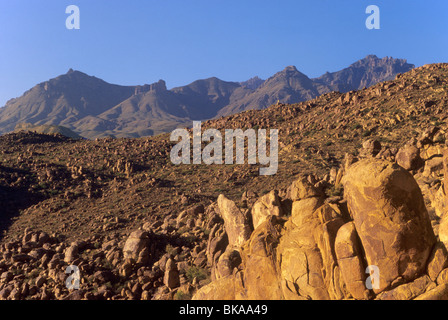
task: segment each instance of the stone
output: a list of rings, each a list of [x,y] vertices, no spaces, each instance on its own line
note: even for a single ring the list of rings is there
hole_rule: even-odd
[[[319,206],[324,203],[322,198],[311,198],[293,202],[297,204],[310,201],[319,201],[312,205],[300,206],[293,206],[293,215],[284,225],[277,249],[277,262],[279,266],[279,278],[281,282],[283,296],[287,299],[300,299],[327,300],[333,298],[341,298],[346,296],[338,280],[334,282],[334,278],[339,279],[340,273],[339,269],[336,270],[336,258],[334,254],[334,241],[338,228],[343,225],[343,221],[330,205]]]
[[[292,201],[296,201],[304,199],[306,199],[314,197],[320,197],[324,194],[312,184],[308,181],[307,177],[303,175],[300,175],[292,184],[290,188],[290,197]]]
[[[436,281],[437,278],[442,270],[448,267],[448,254],[447,249],[446,249],[444,244],[440,242],[437,242],[434,247],[431,254],[427,268],[427,272],[432,281]]]
[[[35,284],[38,288],[42,287],[42,285],[46,282],[46,278],[43,276],[38,276],[35,280]]]
[[[83,299],[86,294],[86,291],[82,289],[78,290],[75,290],[67,295],[67,296],[62,299],[63,300],[67,300],[78,301]]]
[[[444,187],[443,185],[439,187],[437,191],[431,199],[431,206],[434,208],[436,216],[443,218],[443,217],[447,210],[446,211],[447,205],[446,196]]]
[[[362,145],[361,155],[374,157],[380,152],[382,147],[380,142],[377,140],[373,139],[369,139],[365,141],[364,141]]]
[[[252,215],[252,219],[254,230],[263,222],[264,222],[269,215],[282,216],[282,210],[279,197],[278,195],[278,191],[274,190],[259,198],[254,204],[251,211]]]
[[[196,292],[192,298],[192,300],[236,300],[235,287],[235,280],[233,276],[228,276],[214,281],[207,285],[202,287]]]
[[[443,153],[443,171],[445,179],[447,178],[445,177],[448,177],[448,149],[446,149]],[[443,185],[444,187],[444,194],[447,195],[448,195],[448,183],[446,183],[446,180],[445,180]],[[448,197],[446,197],[446,200],[445,207],[448,207]]]
[[[229,245],[237,247],[241,247],[244,242],[248,240],[250,236],[252,231],[249,223],[246,216],[243,214],[233,201],[221,194],[219,196],[217,201],[221,217],[223,218],[224,222],[225,229],[228,237]]]
[[[343,179],[348,208],[365,252],[367,263],[378,267],[381,275],[380,288],[374,291],[378,293],[388,288],[401,278],[408,282],[414,280],[425,271],[427,262],[433,246],[436,240],[419,186],[410,173],[398,165],[385,160],[375,159],[366,159],[352,165],[347,172]]]
[[[406,146],[400,149],[397,154],[396,156],[396,160],[397,164],[407,170],[417,170],[424,166],[424,162],[420,156],[420,152],[418,148],[414,146],[410,145],[411,146]]]
[[[13,279],[14,276],[12,272],[8,271],[3,272],[0,276],[0,281],[4,282],[8,282]]]
[[[284,221],[276,216],[269,216],[252,234],[250,239],[245,245],[242,252],[243,266],[243,279],[245,298],[249,300],[277,300],[282,299],[282,291],[279,280],[279,275],[277,271],[279,268],[276,255],[276,248],[279,242],[282,226]]]
[[[415,298],[415,300],[448,300],[448,283],[444,283],[429,291]]]
[[[337,257],[337,261],[343,278],[349,292],[355,299],[365,299],[369,297],[369,293],[365,285],[366,277],[365,271],[366,267],[363,262],[362,248],[353,221],[345,224],[338,230],[335,242],[335,252]]]
[[[228,245],[228,238],[226,233],[223,227],[219,224],[215,224],[210,232],[206,250],[207,262],[208,266],[212,266],[215,264],[216,260],[226,249]]]
[[[439,285],[444,283],[448,283],[448,268],[444,268],[439,274],[437,278],[436,283]]]
[[[77,242],[73,242],[70,246],[71,247],[66,248],[65,253],[64,261],[67,263],[71,263],[78,258],[79,254],[79,246]]]
[[[124,258],[126,259],[130,258],[136,260],[140,257],[139,256],[140,252],[144,250],[145,248],[149,246],[149,233],[145,231],[139,230],[135,230],[137,231],[132,232],[128,238],[124,246],[123,250]]]
[[[173,289],[178,287],[180,286],[180,282],[179,273],[177,266],[173,259],[169,258],[167,262],[165,268],[165,272],[163,280],[163,282],[169,289]]]
[[[445,214],[442,218],[439,225],[438,234],[440,241],[444,243],[445,247],[448,247],[448,215]]]
[[[314,218],[313,214],[318,208],[324,204],[324,199],[319,197],[313,197],[297,201],[294,201],[292,205],[291,220],[296,226],[300,226],[310,220]]]
[[[330,299],[335,300],[344,299],[347,295],[346,290],[341,286],[342,282],[337,280],[340,279],[340,269],[336,268],[337,264],[337,258],[335,252],[335,242],[337,235],[339,229],[343,226],[345,222],[337,206],[330,204],[324,204],[315,211],[315,215],[318,217],[319,223],[313,233],[316,244],[322,258],[323,268],[323,277],[325,286],[327,289]]]
[[[233,273],[234,269],[238,267],[242,262],[240,252],[233,247],[229,246],[224,253],[220,256],[216,265],[215,272],[215,278],[217,279],[225,277],[230,275]]]
[[[382,293],[376,298],[379,300],[411,300],[423,294],[428,290],[432,289],[435,285],[427,275],[425,275],[416,279],[412,282],[405,284],[399,286],[391,290]]]
[[[436,157],[426,161],[423,173],[423,176],[428,177],[432,175],[434,175],[438,176],[438,175],[443,173],[443,159],[440,157]]]

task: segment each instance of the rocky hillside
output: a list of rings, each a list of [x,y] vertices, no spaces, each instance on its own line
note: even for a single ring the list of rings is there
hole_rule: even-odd
[[[444,182],[448,154],[446,150],[448,87],[448,63],[421,67],[366,89],[344,93],[329,93],[312,100],[296,104],[277,104],[263,110],[252,110],[203,123],[203,128],[279,128],[279,169],[275,176],[259,176],[259,165],[172,165],[169,156],[173,144],[167,135],[134,139],[73,140],[59,135],[47,135],[31,132],[12,133],[0,137],[0,191],[2,237],[0,244],[0,299],[202,299],[440,299],[448,297],[446,192]],[[68,265],[79,266],[81,281],[80,290],[68,290],[65,285]],[[378,266],[380,272],[379,287],[369,291],[364,284],[369,275],[364,271],[368,265]]]
[[[374,84],[394,77],[397,73],[407,71],[415,67],[404,60],[388,58],[379,59],[375,56],[368,56],[345,69],[335,73],[329,73],[317,79],[310,79],[292,66],[288,67],[265,81],[256,77],[241,83],[223,81],[214,77],[196,81],[188,85],[168,90],[163,79],[156,83],[139,86],[122,86],[110,84],[100,79],[70,69],[68,73],[37,85],[18,98],[9,100],[5,107],[0,109],[0,133],[7,133],[13,131],[16,125],[22,123],[30,123],[34,125],[57,125],[66,127],[86,138],[95,138],[111,136],[120,137],[143,137],[171,131],[176,128],[191,125],[192,120],[201,120],[224,116],[251,109],[263,109],[277,102],[294,103],[311,99],[323,93],[338,90],[342,92],[353,90]]]

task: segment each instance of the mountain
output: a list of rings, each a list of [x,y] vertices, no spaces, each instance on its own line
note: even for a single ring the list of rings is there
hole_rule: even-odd
[[[70,69],[67,73],[58,77],[37,85],[23,94],[20,98],[9,100],[4,108],[0,109],[0,132],[3,133],[14,130],[16,124],[24,122],[36,125],[62,125],[79,132],[74,123],[86,117],[94,117],[111,108],[132,95],[135,91],[135,87],[113,85],[95,77],[89,76],[84,73]]]
[[[250,109],[263,109],[279,101],[283,103],[296,103],[314,98],[319,95],[319,94],[312,80],[302,73],[297,70],[295,66],[288,66],[283,71],[279,72],[265,81],[250,94],[241,99],[240,99],[220,110],[217,116],[224,116]]]
[[[394,59],[390,57],[385,57],[380,59],[374,55],[370,55],[365,58],[356,62],[343,70],[331,73],[328,72],[320,77],[312,80],[323,88],[319,89],[319,93],[326,93],[328,87],[330,91],[347,92],[353,90],[359,90],[365,87],[369,87],[379,82],[390,80],[394,79],[397,73],[404,73],[414,68],[415,66],[407,63],[407,61],[403,59]]]
[[[355,90],[394,78],[396,74],[405,72],[415,67],[402,59],[381,58],[371,55],[340,71],[325,74],[319,78],[311,79],[291,65],[266,80],[255,77],[243,82],[227,82],[214,77],[195,81],[188,85],[168,90],[163,79],[156,83],[137,86],[122,86],[108,83],[100,79],[71,69],[65,74],[37,85],[18,98],[9,100],[4,107],[0,109],[0,133],[12,132],[18,123],[29,123],[35,125],[63,126],[86,138],[95,138],[108,136],[123,137],[136,137],[152,135],[170,131],[177,127],[190,126],[193,120],[204,120],[229,115],[251,109],[263,109],[278,102],[283,103],[296,103],[312,99],[322,94],[333,91],[346,92]]]
[[[240,82],[240,86],[254,90],[255,90],[263,84],[265,80],[262,79],[257,76],[254,77],[246,81]]]
[[[289,66],[266,81],[260,82],[261,79],[257,78],[250,79],[247,83],[241,83],[254,91],[249,95],[220,110],[218,116],[224,116],[243,111],[253,109],[263,109],[276,102],[285,103],[296,103],[312,99],[322,94],[334,91],[342,92],[343,93],[368,87],[380,82],[393,79],[397,74],[407,72],[416,66],[407,63],[405,59],[395,59],[388,57],[380,59],[374,55],[370,55],[365,58],[356,62],[343,70],[331,73],[327,73],[318,78],[310,79],[305,75],[297,70],[295,66]]]

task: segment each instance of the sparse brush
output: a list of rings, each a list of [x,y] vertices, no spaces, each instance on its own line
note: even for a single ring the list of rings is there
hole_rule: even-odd
[[[343,184],[336,185],[338,186],[333,185],[329,188],[327,188],[325,194],[326,192],[327,197],[342,196],[343,196],[344,189],[342,185]]]

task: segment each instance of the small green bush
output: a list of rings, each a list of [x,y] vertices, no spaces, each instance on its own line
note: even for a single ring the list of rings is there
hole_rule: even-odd
[[[196,266],[192,266],[188,268],[186,272],[186,276],[189,281],[192,282],[194,278],[197,278],[198,281],[207,279],[208,275],[206,270],[202,268],[200,268]]]

